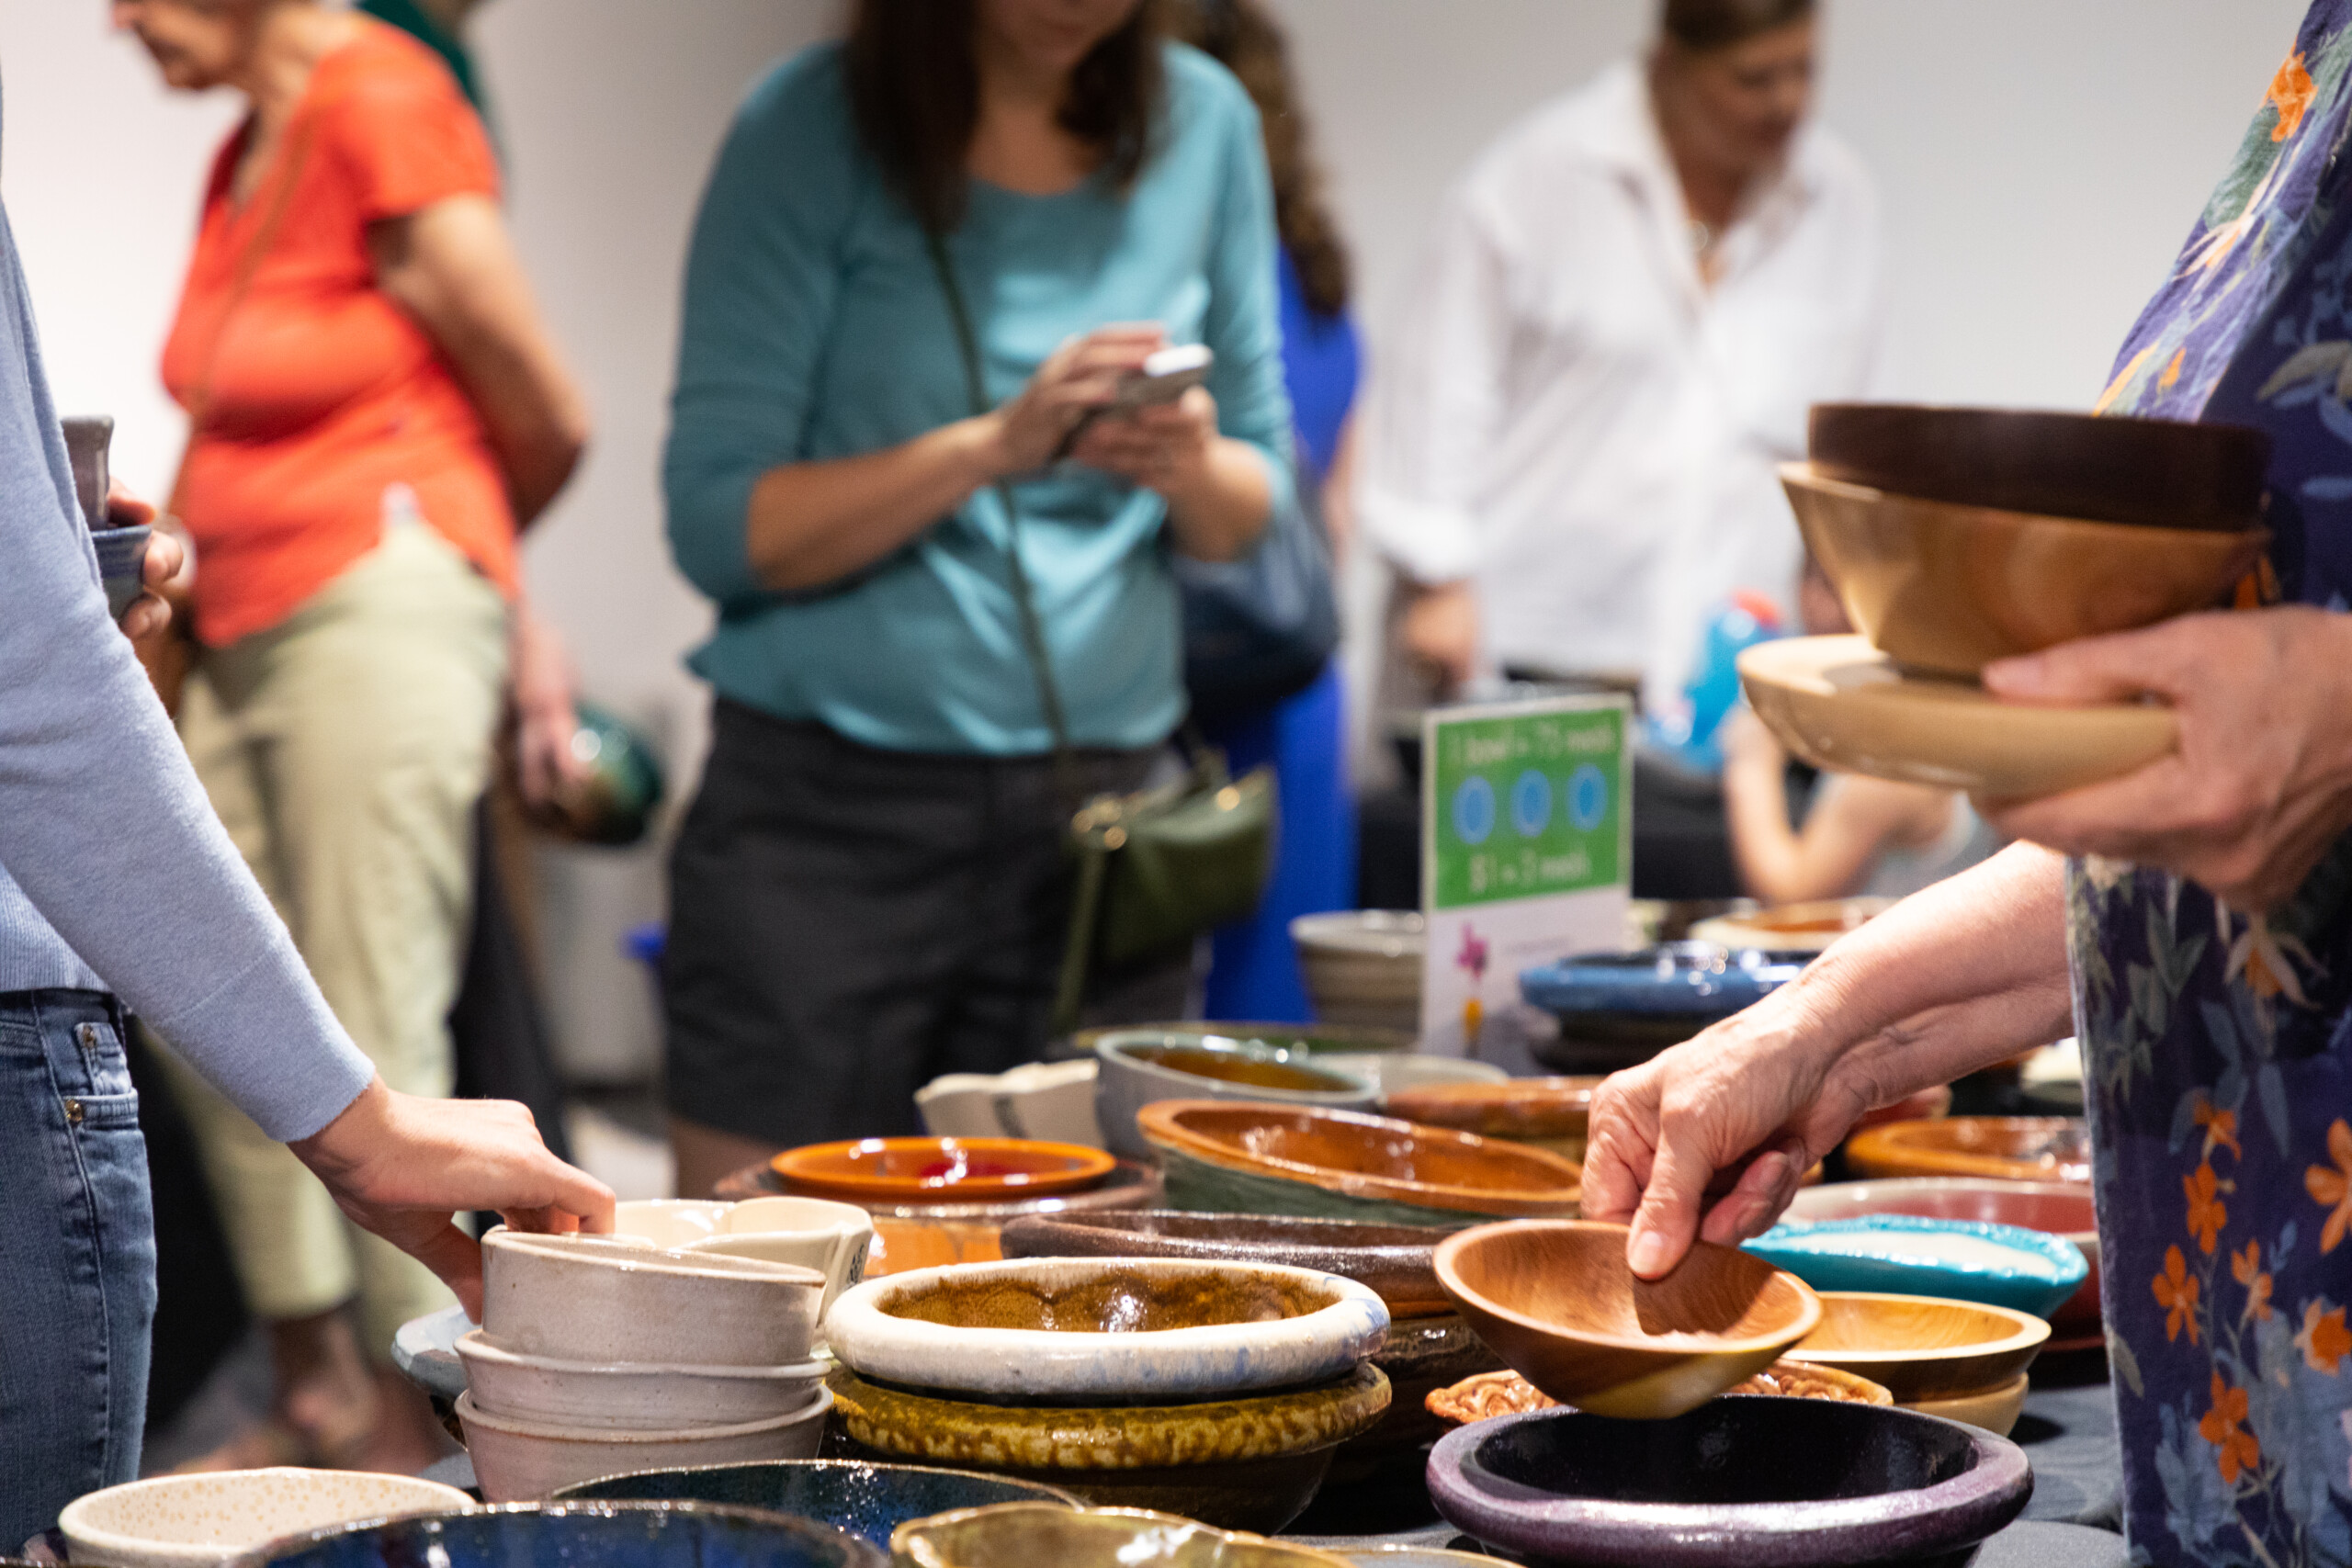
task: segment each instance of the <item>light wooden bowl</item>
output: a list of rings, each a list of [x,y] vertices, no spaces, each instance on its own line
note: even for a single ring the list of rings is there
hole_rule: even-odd
[[[1919,1413],[1942,1417],[1983,1429],[2000,1437],[2007,1437],[2020,1417],[2030,1385],[2030,1374],[2021,1371],[2009,1382],[1978,1393],[1944,1399],[1912,1402],[1905,1407]]]
[[[1735,1248],[1698,1243],[1676,1270],[1658,1282],[1638,1280],[1625,1263],[1626,1227],[1589,1222],[1524,1221],[1467,1229],[1439,1245],[1434,1260],[1439,1280],[1485,1344],[1552,1398],[1598,1415],[1655,1420],[1681,1414],[1765,1368],[1819,1325],[1822,1303],[1804,1283]]]
[[[1924,1296],[1826,1292],[1819,1294],[1820,1320],[1787,1355],[1787,1359],[1835,1367],[1884,1385],[1900,1404],[1974,1395],[1999,1388],[2023,1374],[2051,1333],[2043,1319],[2007,1308]]]
[[[2090,1177],[2090,1152],[2086,1122],[2080,1117],[1970,1117],[1893,1122],[1856,1134],[1845,1147],[1849,1168],[1859,1179],[1874,1179],[1916,1177],[1968,1177],[2022,1181],[2088,1183]]]

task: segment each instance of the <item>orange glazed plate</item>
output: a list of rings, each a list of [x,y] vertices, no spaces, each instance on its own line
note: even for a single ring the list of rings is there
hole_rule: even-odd
[[[808,1145],[775,1156],[771,1167],[792,1189],[814,1193],[855,1195],[859,1198],[923,1200],[944,1198],[975,1201],[1073,1191],[1091,1185],[1114,1169],[1115,1157],[1102,1150],[1076,1145],[1022,1139],[911,1136],[869,1139]]]

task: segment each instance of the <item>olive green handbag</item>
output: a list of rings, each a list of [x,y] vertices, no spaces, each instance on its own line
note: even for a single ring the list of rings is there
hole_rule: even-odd
[[[1184,778],[1129,795],[1101,794],[1079,808],[1071,822],[1069,845],[1079,863],[1077,888],[1051,1026],[1057,1036],[1076,1027],[1088,974],[1097,964],[1120,966],[1169,949],[1213,927],[1247,916],[1257,906],[1271,867],[1277,787],[1271,765],[1231,779],[1226,761],[1188,721],[1182,734],[1192,764]],[[1062,704],[1021,554],[1020,515],[1008,484],[994,487],[1006,514],[1008,571],[1024,649],[1052,740],[1056,774],[1065,799],[1076,799],[1076,766]],[[943,241],[933,232],[927,234],[931,260],[945,297],[975,416],[989,412],[976,336]]]

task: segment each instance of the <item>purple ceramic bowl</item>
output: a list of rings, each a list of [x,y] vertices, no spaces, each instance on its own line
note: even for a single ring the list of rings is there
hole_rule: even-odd
[[[1431,1499],[1449,1521],[1488,1545],[1540,1563],[1676,1568],[1799,1568],[1926,1559],[1961,1552],[2007,1525],[2024,1507],[2033,1490],[2030,1463],[2016,1444],[1975,1428],[1896,1408],[1821,1401],[1728,1395],[1668,1422],[1631,1422],[1559,1408],[1473,1424],[1441,1438],[1426,1467]]]

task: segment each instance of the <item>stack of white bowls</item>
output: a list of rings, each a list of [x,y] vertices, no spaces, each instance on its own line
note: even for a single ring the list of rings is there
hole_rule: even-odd
[[[811,1347],[828,1280],[815,1269],[759,1259],[656,1247],[641,1236],[529,1236],[499,1229],[484,1237],[485,1294],[482,1326],[458,1339],[469,1388],[457,1403],[478,1483],[488,1502],[536,1501],[581,1481],[628,1472],[815,1456],[831,1401]]]
[[[1379,1026],[1418,1034],[1420,1023],[1421,977],[1425,936],[1423,915],[1408,911],[1358,910],[1301,916],[1293,919],[1289,928],[1306,987],[1317,1020],[1329,1023]]]

